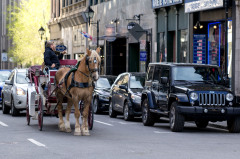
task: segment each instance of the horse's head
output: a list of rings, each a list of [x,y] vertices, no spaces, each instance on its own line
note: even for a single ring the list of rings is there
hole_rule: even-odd
[[[90,51],[91,50],[87,49],[87,53],[86,64],[87,65],[90,72],[90,74],[93,80],[96,81],[98,80],[99,76],[99,68],[101,63],[101,59],[99,55],[100,50],[99,52],[98,52],[94,50]]]

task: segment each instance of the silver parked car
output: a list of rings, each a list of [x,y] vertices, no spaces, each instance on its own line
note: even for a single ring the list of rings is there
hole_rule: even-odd
[[[28,82],[26,76],[26,69],[19,69],[15,68],[11,73],[8,79],[8,80],[5,81],[5,84],[2,90],[2,110],[3,114],[9,114],[10,110],[11,110],[12,117],[18,115],[19,111],[22,110],[26,110],[26,92],[28,84]]]

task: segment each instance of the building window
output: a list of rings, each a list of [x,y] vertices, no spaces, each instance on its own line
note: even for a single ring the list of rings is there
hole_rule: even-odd
[[[180,51],[178,55],[178,62],[183,63],[187,63],[187,59],[188,55],[187,51],[188,35],[188,31],[186,30],[181,30],[180,33],[181,33],[180,40]]]
[[[71,59],[70,56],[71,55],[64,55],[64,59]]]
[[[65,7],[65,0],[62,0],[62,7]]]

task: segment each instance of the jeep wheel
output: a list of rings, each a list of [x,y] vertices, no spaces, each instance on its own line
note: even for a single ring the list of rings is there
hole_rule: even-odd
[[[10,108],[6,106],[4,98],[2,98],[2,110],[3,114],[9,114],[10,110]]]
[[[151,113],[149,109],[148,101],[146,98],[143,102],[142,109],[142,121],[144,126],[153,126],[155,122],[154,114]]]
[[[237,117],[227,120],[227,126],[230,133],[239,133],[240,131],[240,117]]]
[[[111,100],[109,103],[109,116],[112,118],[116,118],[117,114],[115,110],[113,110],[113,103]]]
[[[127,121],[133,120],[134,116],[130,115],[129,111],[129,107],[127,102],[125,102],[124,109],[123,110],[124,120]]]
[[[195,123],[198,128],[206,128],[209,122],[210,121],[204,120],[196,120]]]
[[[176,108],[180,105],[178,102],[173,102],[171,106],[169,117],[170,127],[173,132],[179,132],[183,131],[184,125],[184,120],[185,120],[183,115],[177,112]]]

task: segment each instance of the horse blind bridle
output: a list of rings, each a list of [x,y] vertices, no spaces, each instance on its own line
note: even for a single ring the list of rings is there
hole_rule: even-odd
[[[86,62],[85,60],[87,66],[90,73],[90,77],[92,77],[92,74],[95,72],[99,72],[99,68],[91,69],[90,70],[89,64],[90,62],[89,61],[90,57],[88,55],[86,58]],[[78,71],[87,77],[89,77],[89,75],[88,75],[83,72],[79,70]],[[97,63],[97,60],[95,56],[93,62],[96,63]],[[100,64],[99,63],[99,65],[100,65]]]

